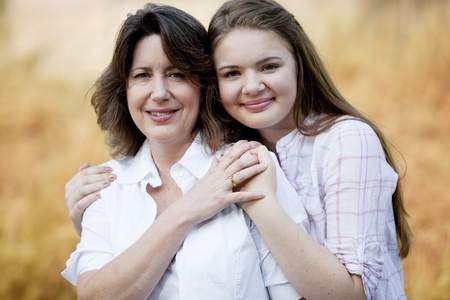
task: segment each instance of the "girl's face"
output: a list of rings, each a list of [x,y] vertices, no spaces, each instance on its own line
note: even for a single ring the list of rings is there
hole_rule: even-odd
[[[226,35],[219,41],[214,51],[214,61],[219,83],[220,96],[224,107],[231,116],[241,123],[251,128],[258,129],[261,135],[266,139],[277,140],[296,128],[293,116],[293,107],[297,93],[297,72],[296,61],[290,47],[281,36],[272,31],[247,28],[237,28]]]
[[[129,76],[127,80],[127,100],[131,116],[136,125],[151,142],[190,142],[192,131],[196,124],[199,115],[200,97],[201,92],[198,84],[193,83],[190,79],[171,64],[163,50],[160,35],[150,35],[139,41],[136,46]]]

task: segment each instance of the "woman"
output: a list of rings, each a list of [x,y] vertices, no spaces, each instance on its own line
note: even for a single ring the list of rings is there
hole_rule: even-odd
[[[81,240],[62,275],[77,286],[79,299],[99,297],[110,299],[122,298],[175,299],[296,299],[300,297],[280,271],[254,226],[234,203],[263,199],[258,201],[275,201],[279,198],[284,209],[294,212],[290,217],[307,226],[306,215],[289,183],[283,179],[265,148],[261,147],[251,150],[251,143],[239,142],[225,152],[221,141],[211,139],[203,118],[199,118],[200,110],[209,93],[212,65],[207,46],[207,33],[200,23],[189,15],[175,8],[150,4],[133,15],[129,15],[119,32],[112,62],[98,80],[92,100],[100,127],[108,133],[108,143],[114,156],[122,158],[109,161],[104,166],[116,170],[119,179],[101,192],[102,197],[87,208],[84,214]],[[237,186],[261,188],[265,193],[233,190]],[[253,181],[248,179],[261,172]],[[268,181],[271,189],[263,187]],[[275,185],[280,186],[274,195]]]

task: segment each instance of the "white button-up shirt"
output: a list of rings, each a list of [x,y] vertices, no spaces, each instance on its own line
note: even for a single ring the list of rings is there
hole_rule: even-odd
[[[274,260],[256,228],[246,214],[237,205],[232,204],[210,219],[192,228],[166,272],[149,299],[251,299],[297,299],[301,298],[288,281]],[[138,240],[155,220],[157,209],[155,202],[146,191],[147,184],[156,187],[161,186],[161,180],[151,156],[149,144],[146,140],[136,156],[117,160],[112,160],[103,165],[111,166],[117,176],[117,180],[101,192],[101,198],[89,206],[83,216],[81,241],[67,263],[67,267],[62,274],[69,282],[76,285],[78,276],[84,272],[99,269],[112,260]],[[192,187],[195,182],[206,174],[214,156],[206,154],[198,136],[180,161],[171,167],[171,175],[184,194]],[[293,219],[308,232],[309,225],[306,213],[294,189],[287,180],[277,163],[277,197],[280,203]],[[221,151],[215,155],[220,157]]]

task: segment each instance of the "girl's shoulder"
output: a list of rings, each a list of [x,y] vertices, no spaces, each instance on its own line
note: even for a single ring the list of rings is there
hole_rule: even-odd
[[[326,137],[334,139],[339,139],[345,136],[352,136],[356,138],[364,136],[372,136],[376,137],[376,134],[374,130],[370,125],[363,121],[349,116],[344,116],[339,118],[335,124],[328,130],[318,135],[323,137],[322,138]]]
[[[339,149],[345,149],[345,151],[358,151],[359,148],[364,147],[368,147],[373,149],[377,149],[381,146],[380,141],[376,133],[372,127],[364,121],[347,116],[343,116],[331,128],[319,134],[315,139],[315,148],[324,148],[330,151],[336,151]]]

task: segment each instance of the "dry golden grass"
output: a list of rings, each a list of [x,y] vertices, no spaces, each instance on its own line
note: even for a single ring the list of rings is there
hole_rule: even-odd
[[[115,31],[126,13],[140,7],[143,2],[138,0],[126,5],[116,1],[97,1],[88,15],[83,1],[66,11],[62,2],[47,0],[40,4],[41,14],[34,16],[26,0],[8,1],[0,21],[0,158],[0,279],[0,299],[76,299],[75,289],[60,276],[66,260],[78,241],[68,216],[64,201],[64,186],[84,160],[96,164],[109,160],[101,132],[97,128],[94,115],[86,95],[87,90],[109,59]],[[446,299],[450,293],[450,187],[450,134],[450,41],[448,37],[450,6],[448,1],[331,1],[285,1],[281,2],[297,16],[323,55],[339,88],[348,99],[380,124],[406,160],[407,172],[404,182],[407,209],[411,215],[411,223],[415,236],[415,249],[404,262],[406,291],[409,299]],[[206,22],[221,1],[192,1],[190,5],[175,0],[162,2],[173,4],[194,14]],[[61,28],[66,34],[50,32],[48,28]],[[99,13],[108,6],[116,9]],[[45,13],[45,9],[54,13],[57,18]],[[70,19],[76,26],[69,26]]]

